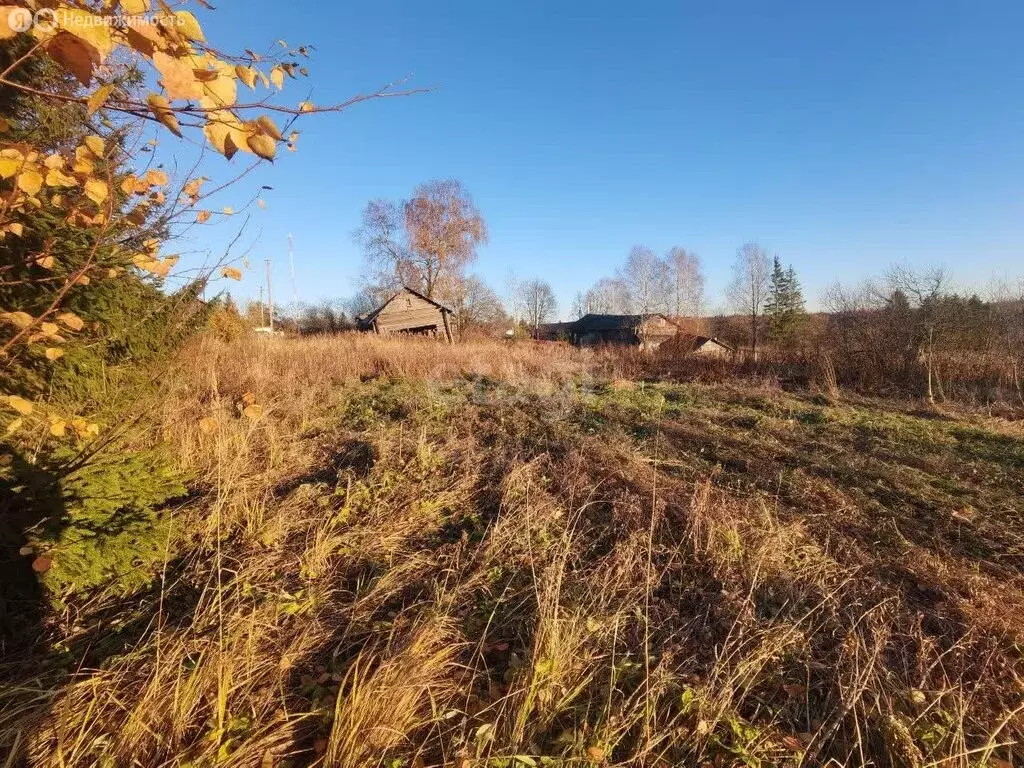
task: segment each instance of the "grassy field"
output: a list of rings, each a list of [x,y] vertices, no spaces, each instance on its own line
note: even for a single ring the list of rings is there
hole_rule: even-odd
[[[0,742],[38,766],[592,766],[749,765],[1001,766],[1024,764],[1024,429],[1020,422],[969,411],[922,409],[921,404],[785,391],[770,382],[680,383],[632,381],[635,361],[548,345],[481,343],[448,347],[422,342],[342,337],[322,340],[251,340],[229,346],[205,340],[168,379],[159,432],[194,478],[193,494],[172,510],[175,542],[151,587],[127,600],[101,594],[53,619],[49,644],[26,665],[12,666],[0,706]]]

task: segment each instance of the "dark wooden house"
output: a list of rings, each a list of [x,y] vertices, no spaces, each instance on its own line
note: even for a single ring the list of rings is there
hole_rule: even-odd
[[[574,322],[557,322],[555,323],[547,323],[539,325],[536,330],[535,336],[538,340],[547,341],[559,341],[568,342],[572,341],[572,332],[575,326]]]
[[[453,341],[453,310],[446,306],[421,294],[415,290],[405,287],[372,312],[357,318],[358,330],[385,335],[400,333],[423,335],[443,339],[450,343]]]
[[[613,345],[620,346],[635,346],[645,350],[654,350],[678,333],[678,327],[663,314],[629,315],[589,314],[570,324],[569,339],[577,346]]]
[[[544,324],[537,328],[537,339],[549,341],[567,341],[577,346],[596,346],[601,345],[632,346],[651,351],[678,333],[679,329],[671,320],[662,314],[631,315],[589,314],[575,321]]]

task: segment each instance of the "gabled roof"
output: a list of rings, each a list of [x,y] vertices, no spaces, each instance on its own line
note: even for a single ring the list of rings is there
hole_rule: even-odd
[[[402,289],[430,303],[447,312],[454,314],[454,309],[435,300],[431,299],[417,291],[406,286]],[[402,291],[400,291],[391,298],[393,299],[399,295]]]
[[[695,352],[699,350],[707,344],[714,344],[734,353],[734,348],[718,339],[704,336],[688,334],[678,334],[672,341],[672,347],[679,352]]]
[[[623,330],[634,330],[651,318],[660,317],[670,322],[669,318],[659,313],[652,314],[623,315],[605,314],[588,314],[574,322],[574,331],[580,333]]]
[[[575,330],[576,324],[573,322],[557,322],[553,323],[545,323],[538,326],[537,331],[540,336],[555,336],[571,332]]]
[[[365,327],[369,326],[381,312],[386,307],[397,298],[404,293],[410,293],[419,298],[439,308],[444,312],[455,314],[453,309],[435,300],[431,299],[417,291],[407,286],[405,286],[395,293],[378,307],[367,315],[357,318],[360,326]]]

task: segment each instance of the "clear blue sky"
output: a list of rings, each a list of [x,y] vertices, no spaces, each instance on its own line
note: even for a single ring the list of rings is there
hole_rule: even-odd
[[[964,283],[983,284],[991,274],[1024,274],[1024,4],[1018,0],[918,2],[566,2],[350,3],[223,0],[215,13],[199,13],[209,39],[222,47],[262,47],[276,39],[316,45],[308,83],[318,104],[335,102],[412,73],[412,84],[437,88],[429,94],[360,105],[345,114],[304,118],[299,153],[287,153],[255,179],[276,187],[254,219],[254,262],[272,256],[277,293],[289,297],[285,235],[295,233],[299,297],[306,301],[353,294],[362,256],[350,237],[369,198],[407,196],[417,183],[436,178],[460,178],[486,217],[491,236],[474,269],[502,293],[509,273],[550,280],[566,313],[573,294],[614,269],[637,242],[661,251],[678,244],[700,253],[708,278],[708,304],[719,305],[736,247],[755,239],[796,266],[812,305],[821,287],[835,279],[858,280],[896,261],[947,264]],[[262,262],[232,292],[254,297],[262,280]],[[196,245],[220,248],[227,232],[213,228]],[[299,102],[306,86],[294,83],[290,95]],[[224,167],[207,167],[223,179]]]

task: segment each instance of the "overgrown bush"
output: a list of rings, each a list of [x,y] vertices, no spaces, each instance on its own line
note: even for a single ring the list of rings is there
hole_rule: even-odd
[[[184,492],[184,478],[167,454],[151,447],[146,411],[159,396],[158,378],[182,343],[205,324],[210,308],[196,302],[197,285],[169,297],[150,286],[122,281],[123,304],[109,297],[116,310],[97,304],[82,309],[83,314],[103,313],[103,331],[91,345],[73,345],[44,381],[50,400],[64,414],[89,414],[89,419],[52,417],[32,431],[3,442],[0,484],[7,491],[0,503],[0,525],[5,529],[2,536],[14,549],[28,543],[34,557],[45,556],[45,561],[35,560],[35,570],[46,573],[44,584],[60,595],[102,585],[117,591],[127,591],[147,581],[150,565],[167,545],[166,522],[158,507]],[[25,562],[7,561],[9,567],[23,567]]]
[[[47,505],[47,515],[27,536],[38,571],[43,572],[44,583],[57,596],[96,587],[103,587],[115,592],[128,592],[148,582],[154,573],[153,565],[167,555],[171,540],[170,517],[160,509],[167,501],[186,494],[185,479],[164,450],[144,449],[133,451],[107,451],[60,476],[53,476],[53,485],[42,498],[24,499],[30,503]],[[76,456],[67,455],[50,459],[66,458],[73,462]]]

